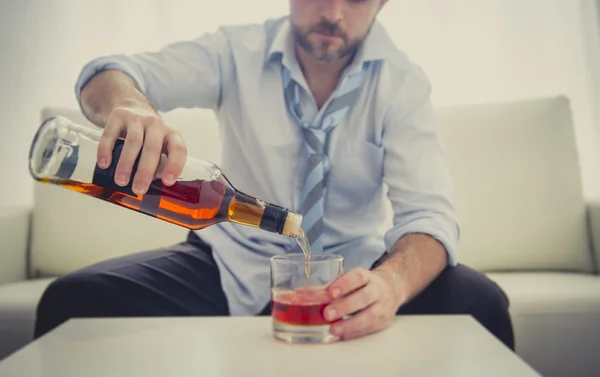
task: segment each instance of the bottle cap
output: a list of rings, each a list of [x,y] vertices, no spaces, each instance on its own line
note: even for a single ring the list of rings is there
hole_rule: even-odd
[[[302,215],[292,212],[288,212],[286,220],[284,226],[282,234],[292,237],[298,237],[300,233],[301,224],[303,219]]]

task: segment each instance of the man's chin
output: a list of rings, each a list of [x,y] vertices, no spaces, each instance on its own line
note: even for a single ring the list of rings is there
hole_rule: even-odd
[[[310,53],[315,59],[320,61],[327,62],[331,62],[342,59],[344,56],[343,52],[339,51],[333,51],[330,49],[322,49],[316,48],[318,49],[313,49]]]
[[[314,56],[318,61],[325,62],[334,62],[339,60],[343,58],[341,56],[336,54],[337,55],[320,55]]]
[[[312,51],[310,52],[313,57],[318,60],[323,61],[331,62],[345,59],[350,56],[356,51],[356,47],[352,46],[349,47],[345,45],[341,46],[332,46],[332,44],[327,44],[323,45],[313,45]]]

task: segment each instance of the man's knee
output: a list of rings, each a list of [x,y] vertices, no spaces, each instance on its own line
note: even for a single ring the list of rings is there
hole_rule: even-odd
[[[461,296],[457,301],[462,303],[456,309],[472,316],[482,325],[493,334],[507,346],[514,350],[514,337],[512,323],[509,310],[510,302],[508,297],[499,285],[484,274],[463,265],[460,265],[454,268],[449,268],[444,272],[448,274],[446,284],[452,286],[456,290],[455,295]]]
[[[512,349],[514,349],[513,329],[509,311],[509,300],[506,294],[497,284],[482,273],[462,265],[454,267],[448,267],[419,295],[400,309],[399,314],[463,314],[470,315]]]
[[[446,314],[458,314],[464,312],[466,308],[473,308],[508,311],[509,301],[503,290],[497,284],[481,273],[463,265],[459,265],[455,267],[448,267],[428,286],[422,292],[406,305],[407,309],[414,307],[419,310],[434,310],[443,312]]]
[[[71,318],[78,317],[89,316],[93,315],[95,310],[93,303],[99,299],[98,294],[101,290],[99,277],[91,271],[83,270],[62,276],[54,280],[45,290],[37,305],[36,322],[34,333],[36,339]]]
[[[441,276],[443,284],[456,291],[454,295],[460,295],[461,301],[464,301],[463,305],[472,308],[477,311],[489,312],[493,313],[502,312],[508,314],[508,311],[510,303],[508,297],[499,285],[482,273],[463,265],[459,265],[455,267],[446,269]]]

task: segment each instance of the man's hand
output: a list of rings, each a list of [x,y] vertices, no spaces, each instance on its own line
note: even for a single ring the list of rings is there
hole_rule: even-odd
[[[150,184],[155,177],[155,173],[163,153],[169,157],[161,173],[162,181],[167,186],[173,185],[182,172],[187,156],[187,150],[180,132],[166,125],[151,102],[127,73],[114,69],[108,69],[94,75],[82,89],[81,96],[82,109],[87,118],[104,130],[97,149],[97,165],[103,169],[110,167],[115,143],[120,136],[125,138],[120,158],[115,170],[115,183],[123,188],[133,179],[132,189],[137,194],[145,194]],[[132,168],[139,154],[140,158],[135,175],[132,178]]]
[[[327,288],[327,294],[335,300],[325,309],[325,318],[330,321],[342,318],[350,314],[356,314],[333,324],[331,331],[343,339],[349,339],[383,330],[391,324],[399,307],[412,299],[430,284],[443,270],[447,265],[447,254],[442,244],[432,237],[426,234],[408,234],[400,239],[395,245],[391,253],[381,260],[380,264],[371,271],[363,269],[354,269],[334,282]]]
[[[113,149],[116,141],[120,136],[125,135],[125,140],[119,161],[115,173],[115,183],[120,186],[126,186],[130,181],[134,163],[141,150],[141,156],[133,182],[133,191],[137,194],[144,194],[152,181],[163,151],[169,156],[164,169],[161,173],[163,184],[171,186],[181,174],[187,158],[186,147],[180,132],[166,125],[153,109],[138,105],[129,105],[115,108],[108,117],[103,134],[99,142],[97,153],[98,167],[107,168],[111,163]]]
[[[392,322],[400,305],[403,301],[403,293],[399,291],[399,287],[393,275],[383,270],[375,270],[371,271],[359,268],[352,270],[331,284],[328,288],[328,294],[335,299],[325,310],[325,316],[328,321],[333,321],[353,313],[357,313],[332,325],[331,332],[343,339],[351,339],[379,331],[388,327]]]

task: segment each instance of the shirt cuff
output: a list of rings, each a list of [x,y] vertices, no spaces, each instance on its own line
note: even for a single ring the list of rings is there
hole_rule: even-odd
[[[93,76],[102,71],[110,69],[116,69],[125,73],[131,77],[142,91],[145,92],[146,84],[140,71],[131,60],[130,58],[122,55],[113,55],[92,60],[85,65],[77,78],[75,86],[75,93],[77,101],[82,110],[81,93],[85,86]]]
[[[397,241],[408,234],[415,233],[427,234],[434,238],[442,244],[446,251],[448,259],[448,265],[453,266],[457,266],[457,256],[456,245],[459,235],[459,231],[457,226],[454,232],[444,228],[430,218],[416,220],[405,225],[399,225],[387,231],[384,238],[386,250],[391,253]]]

